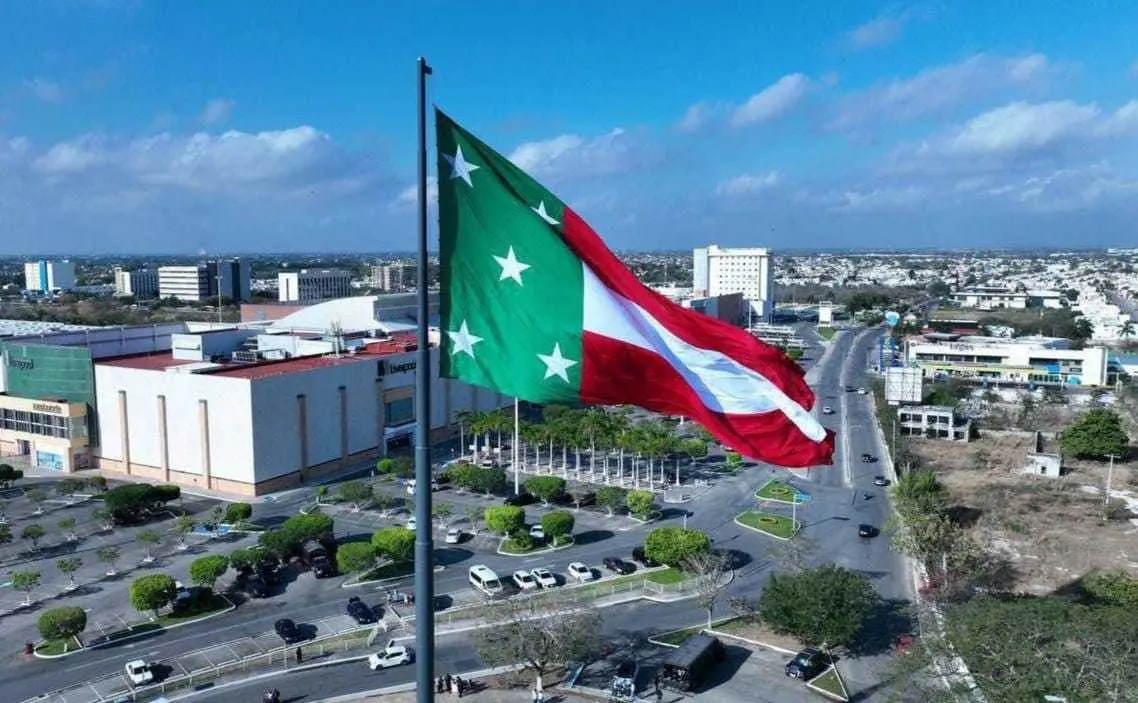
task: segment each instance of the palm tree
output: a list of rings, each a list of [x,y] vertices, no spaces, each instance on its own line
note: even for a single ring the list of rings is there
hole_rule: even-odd
[[[497,436],[497,447],[499,458],[502,454],[502,437],[503,431],[508,432],[512,429],[512,417],[507,414],[503,409],[499,408],[492,411],[487,414],[487,432],[492,431],[496,432]]]
[[[595,459],[598,436],[604,432],[607,416],[602,409],[595,408],[589,408],[583,414],[580,425],[580,429],[589,442],[589,467],[590,477],[595,479],[596,464]]]
[[[1120,331],[1120,335],[1125,343],[1128,343],[1130,339],[1135,333],[1135,326],[1133,320],[1128,319],[1123,325]]]
[[[540,424],[526,422],[521,425],[519,432],[519,436],[521,443],[519,450],[520,459],[522,466],[526,465],[528,458],[526,452],[527,445],[533,445],[535,452],[535,467],[540,465],[540,447],[544,437]]]
[[[459,458],[465,458],[467,449],[466,442],[466,429],[471,426],[473,412],[464,410],[457,412],[455,417],[460,429],[460,441]]]

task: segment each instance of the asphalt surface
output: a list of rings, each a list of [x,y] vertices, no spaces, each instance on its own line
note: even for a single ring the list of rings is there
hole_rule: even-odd
[[[794,545],[802,547],[806,563],[836,563],[866,573],[885,599],[908,598],[902,561],[890,551],[885,534],[870,540],[857,538],[857,525],[863,522],[882,527],[889,513],[884,489],[871,486],[881,464],[861,464],[861,453],[880,454],[869,397],[843,391],[845,385],[861,386],[867,357],[878,334],[846,332],[835,337],[833,350],[813,373],[819,406],[830,405],[836,413],[820,418],[840,434],[835,465],[796,473],[761,465],[715,479],[691,504],[687,526],[709,532],[717,547],[735,550],[743,561],[727,595],[757,598],[769,574],[780,565],[782,543],[734,524],[733,516],[757,505],[752,492],[770,477],[789,480],[812,499],[797,511],[804,528]],[[264,634],[280,616],[302,623],[341,614],[349,594],[379,601],[386,586],[340,589],[341,577],[316,581],[310,573],[295,574],[280,594],[268,599],[244,602],[235,611],[214,620],[191,624],[139,641],[91,651],[60,661],[37,660],[14,653],[31,623],[21,625],[20,639],[6,638],[8,654],[0,660],[0,699],[17,701],[122,670],[123,662],[136,658],[159,660],[230,640]],[[608,555],[628,556],[652,527],[682,523],[679,511],[666,512],[664,520],[645,527],[583,511],[578,514],[578,545],[546,555],[509,557],[493,553],[494,541],[478,540],[454,547],[442,545],[441,532],[436,535],[446,569],[436,574],[436,593],[468,594],[466,571],[471,564],[482,562],[506,578],[514,569],[543,565],[561,573],[570,560],[597,565]],[[604,609],[605,628],[613,641],[624,643],[626,652],[646,659],[657,651],[642,639],[652,632],[701,623],[707,615],[693,600],[670,604],[641,603]],[[373,673],[358,661],[308,673],[282,673],[272,681],[291,701],[311,701],[337,694],[411,681],[415,667]],[[482,669],[482,662],[464,634],[439,637],[437,672]],[[846,660],[842,669],[856,690],[874,686],[883,646],[863,656]],[[311,498],[308,491],[294,491],[256,507],[255,518],[272,523],[294,513]],[[344,539],[368,535],[378,527],[373,520],[337,513],[337,531]],[[202,694],[199,700],[254,700],[264,682],[252,682],[243,687]],[[455,503],[457,516],[466,502],[491,502],[442,490],[435,499]],[[716,618],[730,614],[725,596],[716,608]],[[822,358],[820,347],[810,349],[808,366]],[[531,522],[539,518],[541,508],[528,507]],[[125,587],[112,597],[126,601]]]

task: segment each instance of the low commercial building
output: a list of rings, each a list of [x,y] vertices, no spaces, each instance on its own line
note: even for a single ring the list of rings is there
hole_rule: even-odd
[[[1099,347],[1072,349],[1067,339],[1042,337],[1002,338],[938,334],[907,340],[907,365],[921,368],[925,377],[954,377],[969,381],[1017,384],[1103,386],[1110,384],[1107,349]]]
[[[951,406],[902,406],[897,409],[898,431],[903,434],[928,438],[967,442],[970,438],[971,420],[957,416]]]
[[[1009,309],[1048,308],[1056,309],[1063,307],[1064,295],[1058,291],[1049,290],[1019,291],[1001,287],[985,287],[981,286],[961,289],[952,293],[951,300],[955,305],[984,310]]]
[[[280,302],[308,302],[345,297],[351,294],[351,273],[340,269],[302,269],[298,271],[278,273],[278,293]]]

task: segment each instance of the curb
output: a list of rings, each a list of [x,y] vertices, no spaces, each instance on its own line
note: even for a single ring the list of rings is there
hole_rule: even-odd
[[[733,518],[733,522],[741,527],[766,536],[782,541],[789,541],[793,539],[793,535],[790,537],[781,537],[757,528],[748,525],[739,521],[738,516]],[[795,532],[795,536],[802,529],[801,522],[799,522],[799,527]]]
[[[499,543],[496,552],[498,555],[510,557],[528,557],[550,553],[566,549],[575,545],[575,540],[570,541],[569,543],[558,546],[552,546],[537,550],[532,550],[528,552],[520,553],[514,553],[503,551],[503,546],[510,537],[503,537]]]
[[[787,649],[774,645],[756,640],[754,640],[736,635],[705,628],[708,633],[718,636],[735,639],[756,646],[762,647],[784,654],[793,656],[798,653],[796,651]]]
[[[409,578],[414,578],[414,571],[404,575],[383,579],[363,581],[358,581],[350,583],[346,580],[338,587],[342,588],[355,588],[370,585],[391,583]],[[438,573],[445,570],[447,566],[441,565],[435,565],[433,572]]]

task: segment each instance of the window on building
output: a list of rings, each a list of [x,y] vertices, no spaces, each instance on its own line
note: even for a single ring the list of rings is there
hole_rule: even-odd
[[[396,426],[408,423],[414,420],[414,403],[412,398],[408,398],[391,401],[385,404],[385,424],[389,426]]]

